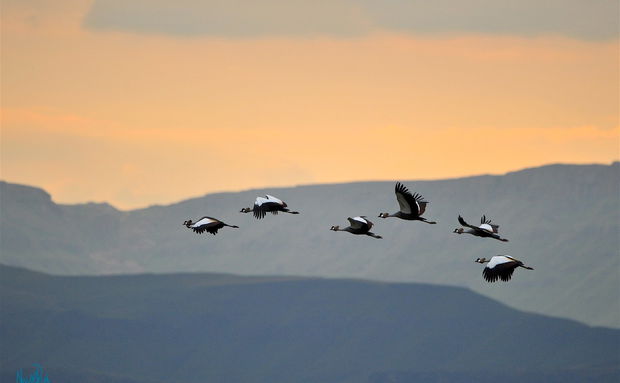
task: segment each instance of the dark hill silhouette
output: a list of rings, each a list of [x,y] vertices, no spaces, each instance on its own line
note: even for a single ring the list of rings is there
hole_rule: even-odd
[[[35,361],[48,369],[51,381],[119,382],[373,382],[448,381],[452,382],[517,381],[539,382],[616,381],[620,376],[620,330],[587,327],[576,322],[521,312],[462,288],[415,284],[305,278],[267,277],[245,277],[217,274],[191,274],[79,277],[56,277],[3,266],[0,270],[0,336],[3,342],[0,354],[4,382],[12,382],[17,369],[29,366]]]

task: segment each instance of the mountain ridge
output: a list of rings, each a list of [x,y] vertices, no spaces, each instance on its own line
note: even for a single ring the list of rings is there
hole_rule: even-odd
[[[100,205],[61,205],[11,192],[11,184],[0,183],[0,230],[2,234],[0,262],[55,274],[100,274],[187,271],[204,271],[262,275],[287,275],[358,278],[387,281],[418,282],[463,286],[523,310],[575,319],[589,324],[620,327],[619,276],[613,272],[620,267],[618,234],[620,162],[609,165],[552,165],[524,170],[501,176],[488,175],[439,181],[401,181],[412,191],[421,193],[430,203],[425,216],[440,222],[437,226],[376,217],[380,211],[397,211],[393,182],[380,182],[302,186],[268,190],[302,213],[298,216],[279,215],[259,221],[239,212],[240,208],[250,206],[256,196],[268,192],[260,189],[212,194],[183,201],[176,204],[129,211],[120,211]],[[477,257],[509,254],[533,267],[534,271],[517,270],[509,284],[488,284],[481,279],[482,267],[473,262]],[[458,213],[471,223],[484,214],[500,226],[500,235],[509,239],[508,243],[453,234]],[[216,236],[196,235],[181,225],[184,220],[205,215],[214,216],[241,227],[239,231],[223,230]],[[346,224],[346,216],[367,215],[375,224],[373,231],[385,238],[380,240],[330,232],[329,226]]]
[[[321,183],[304,183],[281,186],[270,186],[247,188],[236,190],[226,190],[210,192],[201,195],[187,196],[177,200],[166,203],[156,203],[145,206],[127,209],[122,209],[107,201],[100,201],[88,200],[80,202],[71,203],[54,201],[52,195],[42,187],[31,184],[24,184],[0,179],[0,184],[11,185],[43,192],[51,202],[61,206],[82,206],[87,205],[98,206],[96,205],[108,206],[119,212],[133,212],[156,207],[166,207],[192,200],[201,199],[207,196],[218,195],[243,193],[264,190],[292,189],[316,186],[337,185],[354,185],[372,183],[397,182],[388,180],[367,180]],[[616,166],[620,167],[620,161],[613,161],[610,163],[589,163],[585,164],[563,163],[552,163],[529,167],[497,173],[485,173],[443,178],[410,179],[402,182],[410,183],[415,182],[449,181],[470,179],[475,178],[505,176],[525,172],[532,170],[559,167],[579,167]]]

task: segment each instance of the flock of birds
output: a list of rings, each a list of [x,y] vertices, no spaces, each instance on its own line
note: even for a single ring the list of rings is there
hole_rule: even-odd
[[[413,194],[398,181],[395,187],[395,194],[400,209],[395,214],[380,213],[378,217],[383,218],[394,217],[411,221],[419,221],[429,224],[437,224],[434,221],[430,221],[423,217],[428,202],[418,193]],[[489,282],[502,281],[510,281],[515,268],[533,269],[522,262],[508,255],[498,255],[490,258],[477,258],[475,262],[486,265],[482,274],[485,280]],[[263,197],[257,197],[252,208],[244,208],[239,211],[243,213],[252,213],[256,219],[263,219],[268,212],[276,215],[280,212],[291,214],[299,214],[299,212],[290,210],[285,202],[271,195]],[[501,238],[498,233],[499,226],[493,224],[483,215],[479,226],[468,224],[459,214],[458,221],[463,227],[453,230],[457,234],[469,234],[483,238],[491,238],[508,243],[506,238]],[[357,235],[366,235],[378,239],[382,237],[370,231],[374,224],[365,216],[348,217],[349,226],[342,228],[338,225],[330,227],[331,231],[344,231]],[[199,234],[206,232],[214,235],[224,227],[239,228],[234,225],[229,225],[218,219],[205,216],[194,222],[190,220],[184,221],[183,225]]]

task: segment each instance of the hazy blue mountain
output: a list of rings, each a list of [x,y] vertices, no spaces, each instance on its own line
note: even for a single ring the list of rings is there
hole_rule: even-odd
[[[616,382],[620,377],[620,330],[589,327],[574,321],[521,312],[462,288],[409,283],[384,283],[359,280],[271,277],[246,277],[218,274],[188,274],[76,277],[52,276],[0,265],[0,361],[2,382],[13,382],[16,370],[38,363],[46,368],[52,382],[142,383],[151,382],[322,382],[498,382]]]
[[[412,191],[421,193],[430,203],[425,216],[440,222],[436,225],[376,217],[381,212],[395,212],[398,206],[394,196],[394,182],[371,182],[306,186],[212,194],[174,204],[130,211],[119,211],[106,204],[58,205],[41,189],[0,182],[0,262],[56,274],[92,274],[195,271],[366,278],[389,281],[420,282],[466,287],[519,309],[580,320],[591,325],[620,327],[620,225],[620,163],[609,165],[552,165],[495,176],[490,175],[435,181],[402,181]],[[489,257],[497,254],[509,254],[531,265],[535,270],[517,270],[510,283],[487,284],[481,277],[482,267],[472,261],[479,256]],[[301,214],[270,216],[260,221],[238,211],[252,204],[256,196],[267,193],[280,197]],[[454,234],[459,212],[471,223],[477,223],[483,213],[500,225],[500,234],[509,239],[509,243]],[[382,240],[329,231],[331,225],[347,225],[346,217],[364,214],[375,222],[374,232],[383,236]],[[217,235],[196,235],[180,224],[186,219],[196,219],[206,215],[217,217],[241,229],[224,229]]]

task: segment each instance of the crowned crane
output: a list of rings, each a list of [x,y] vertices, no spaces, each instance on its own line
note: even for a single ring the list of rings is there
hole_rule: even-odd
[[[480,226],[475,226],[468,224],[459,214],[458,220],[461,225],[470,228],[466,230],[463,228],[458,228],[454,230],[454,233],[461,234],[470,234],[476,236],[486,238],[484,237],[493,238],[504,242],[508,242],[508,239],[502,238],[496,233],[498,233],[499,225],[495,225],[491,224],[491,220],[487,219],[485,215],[481,216]]]
[[[509,281],[511,278],[514,271],[517,267],[521,267],[530,270],[534,268],[526,266],[520,261],[508,255],[499,255],[491,257],[491,259],[477,258],[475,262],[483,264],[488,263],[482,272],[484,279],[488,282],[494,282],[499,279],[503,281]]]
[[[341,230],[339,226],[332,226],[329,230],[336,231],[346,231],[353,234],[360,235],[367,235],[377,239],[382,239],[382,237],[371,232],[370,230],[374,224],[365,217],[367,216],[357,216],[353,218],[347,218],[351,225]]]
[[[234,225],[229,225],[217,219],[210,217],[205,216],[193,223],[191,219],[184,221],[183,225],[191,229],[196,233],[201,234],[206,231],[214,235],[216,234],[218,230],[226,226],[233,228],[240,228]]]
[[[246,213],[253,212],[254,217],[258,219],[263,219],[268,211],[275,215],[279,212],[283,212],[291,214],[300,214],[296,211],[291,211],[287,208],[287,204],[281,200],[277,198],[270,195],[266,195],[265,197],[257,197],[254,204],[253,208],[245,208],[241,209],[240,213]]]
[[[384,213],[380,213],[379,217],[383,218],[394,217],[406,220],[416,220],[431,224],[437,224],[433,221],[429,221],[421,216],[425,211],[428,202],[423,200],[423,198],[419,193],[411,194],[407,188],[399,182],[397,182],[395,188],[396,198],[400,206],[400,210],[394,214]]]

